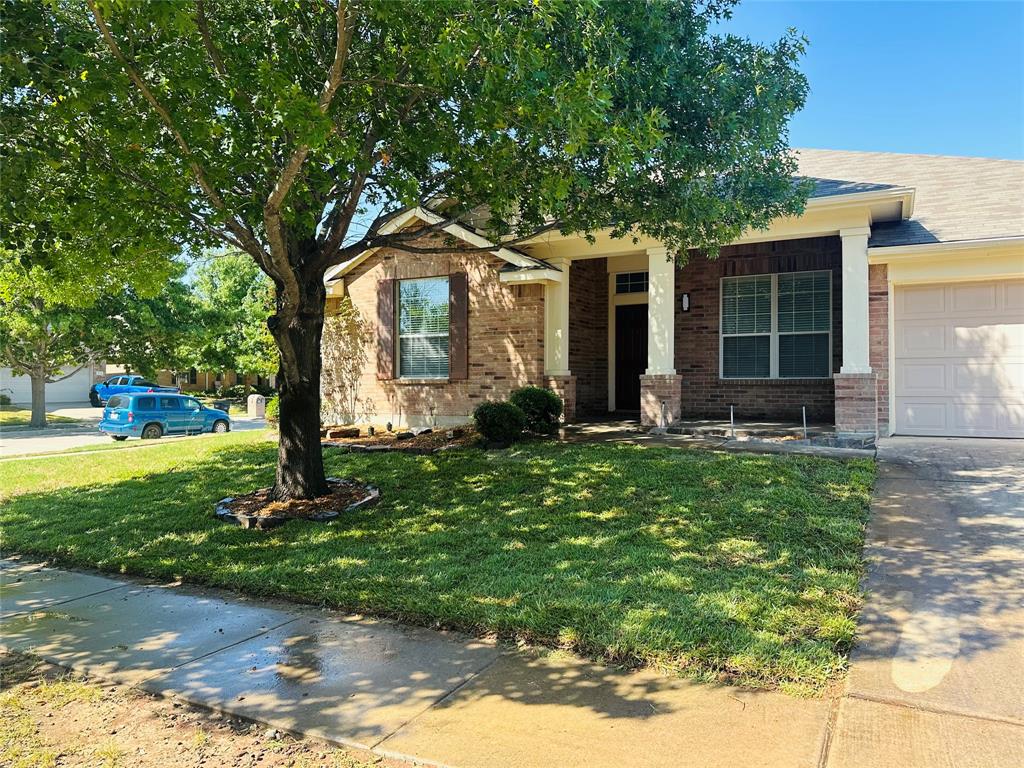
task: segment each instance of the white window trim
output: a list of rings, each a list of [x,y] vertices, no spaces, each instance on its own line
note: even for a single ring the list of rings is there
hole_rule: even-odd
[[[402,341],[401,324],[401,284],[406,281],[440,279],[444,279],[448,285],[449,295],[449,330],[444,333],[405,334],[406,336],[418,338],[448,338],[450,343],[451,332],[450,327],[451,318],[450,295],[450,275],[432,275],[424,277],[398,279],[396,287],[395,314],[396,362],[398,370],[398,380],[404,381],[425,382],[448,381],[451,374],[451,350],[449,345],[448,364],[448,372],[442,375],[432,376],[409,376],[401,374],[401,345]]]
[[[719,281],[719,379],[723,381],[789,381],[828,380],[832,378],[833,360],[833,300],[832,269],[802,270],[784,273],[763,273],[722,277]],[[799,331],[779,332],[778,327],[777,307],[778,303],[778,275],[783,274],[813,273],[826,271],[829,275],[829,313],[828,347],[829,375],[821,377],[809,376],[779,377],[779,336],[784,335],[806,335],[810,333],[821,334],[826,332],[820,331],[813,332]],[[770,330],[768,334],[760,333],[724,334],[724,282],[728,279],[764,276],[766,274],[771,277],[770,311]],[[739,377],[724,377],[724,339],[735,337],[764,336],[769,335],[770,341],[769,360],[770,368],[768,377],[743,376]]]

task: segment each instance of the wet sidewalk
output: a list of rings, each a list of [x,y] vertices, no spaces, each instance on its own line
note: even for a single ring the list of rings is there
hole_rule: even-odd
[[[820,762],[831,702],[689,682],[648,672],[627,672],[555,652],[528,652],[490,641],[280,603],[251,601],[230,594],[171,585],[153,585],[0,560],[0,644],[7,650],[28,652],[69,668],[301,734],[433,766],[726,766],[747,765],[815,768]]]

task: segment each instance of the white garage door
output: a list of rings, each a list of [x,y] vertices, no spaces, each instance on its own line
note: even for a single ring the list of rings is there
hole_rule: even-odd
[[[88,392],[93,382],[94,368],[88,365],[65,380],[46,385],[46,396],[47,404],[70,403],[80,403],[88,401]],[[27,404],[31,403],[31,382],[28,376],[13,376],[10,368],[0,368],[0,392],[9,395],[14,403]]]
[[[998,437],[1024,437],[1024,280],[996,281],[900,287],[895,290],[894,329],[894,382],[895,422],[896,434]]]

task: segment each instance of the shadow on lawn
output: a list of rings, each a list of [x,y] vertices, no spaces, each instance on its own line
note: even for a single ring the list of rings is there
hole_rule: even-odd
[[[545,443],[501,452],[464,451],[424,457],[399,454],[327,454],[329,473],[356,477],[381,487],[381,503],[325,526],[294,521],[266,534],[227,526],[211,518],[216,500],[272,483],[275,451],[271,445],[231,446],[171,470],[94,487],[77,486],[11,498],[0,515],[12,550],[53,556],[61,562],[242,590],[253,595],[282,596],[327,607],[393,617],[412,623],[497,634],[567,648],[605,661],[662,666],[672,671],[766,687],[781,685],[816,691],[843,672],[859,603],[860,551],[873,472],[870,464],[617,446],[566,446]]]

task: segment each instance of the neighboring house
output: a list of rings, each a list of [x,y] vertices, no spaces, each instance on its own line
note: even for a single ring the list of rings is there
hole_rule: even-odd
[[[187,371],[174,372],[163,368],[156,374],[155,381],[161,386],[177,386],[184,392],[201,392],[234,386],[241,383],[251,387],[274,387],[276,377],[272,376],[268,377],[249,375],[239,376],[234,370],[216,371],[201,371],[193,368]],[[125,366],[107,365],[105,369],[106,376],[126,372]]]
[[[752,231],[724,249],[716,261],[694,252],[680,269],[658,241],[613,240],[599,233],[593,245],[581,237],[546,234],[514,250],[491,244],[467,227],[452,225],[445,231],[472,247],[488,246],[489,252],[418,256],[388,250],[368,251],[328,273],[331,299],[348,296],[372,330],[373,342],[354,393],[355,420],[417,425],[463,422],[480,401],[506,397],[513,388],[529,383],[551,387],[564,398],[567,419],[613,412],[637,413],[645,424],[657,425],[683,418],[727,419],[732,405],[738,419],[797,419],[803,406],[812,420],[834,423],[838,431],[857,433],[1024,437],[1024,163],[986,159],[814,150],[799,150],[801,173],[816,181],[803,216],[776,221],[767,231]],[[389,223],[395,229],[437,216],[420,208]]]
[[[102,376],[103,365],[86,363],[80,369],[78,365],[68,366],[63,373],[71,374],[68,378],[46,384],[45,393],[47,406],[65,403],[87,403],[89,398],[89,390],[97,375]],[[28,405],[32,401],[30,377],[23,375],[13,375],[11,368],[3,367],[0,371],[0,394],[8,395],[13,403]]]

